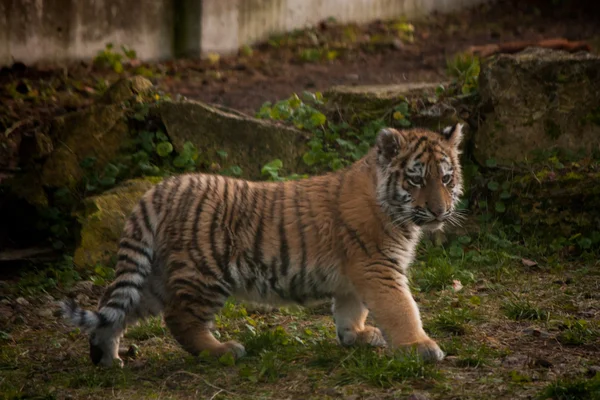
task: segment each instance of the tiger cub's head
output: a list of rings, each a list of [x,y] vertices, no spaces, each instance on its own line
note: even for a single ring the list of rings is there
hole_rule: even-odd
[[[427,230],[440,229],[445,222],[456,223],[460,216],[456,212],[456,207],[462,192],[462,174],[459,159],[459,146],[462,136],[462,124],[447,127],[440,132],[434,132],[424,129],[415,129],[399,131],[391,128],[382,129],[378,134],[376,147],[377,179],[377,195],[379,203],[397,226],[415,224]]]

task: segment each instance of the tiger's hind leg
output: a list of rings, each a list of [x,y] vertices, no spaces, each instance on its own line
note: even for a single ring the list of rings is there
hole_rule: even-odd
[[[333,303],[333,313],[336,326],[337,336],[339,341],[342,345],[367,344],[378,347],[387,345],[381,332],[378,328],[364,324],[369,312],[357,295],[353,293],[342,294],[335,296]]]
[[[214,356],[220,356],[228,352],[232,353],[237,358],[242,357],[245,353],[244,347],[236,341],[220,342],[214,337],[211,331],[215,315],[223,306],[228,296],[227,290],[219,283],[208,284],[201,281],[201,277],[195,276],[188,276],[172,279],[170,283],[171,289],[171,297],[164,314],[165,322],[171,333],[183,348],[195,356],[205,351]]]
[[[89,339],[90,351],[90,358],[94,364],[109,367],[116,365],[122,368],[123,362],[119,355],[119,348],[120,342],[126,331],[127,327],[137,324],[139,320],[143,320],[149,317],[158,315],[162,312],[164,305],[164,300],[160,282],[157,278],[151,277],[145,284],[141,292],[140,300],[135,309],[129,311],[124,322],[124,323],[101,327],[91,334]],[[113,283],[105,292],[99,303],[99,308],[103,307],[110,301],[113,291],[116,286]],[[115,303],[116,307],[120,303]]]

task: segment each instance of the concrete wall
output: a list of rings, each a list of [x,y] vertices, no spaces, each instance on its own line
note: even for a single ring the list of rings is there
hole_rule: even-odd
[[[123,44],[136,50],[140,57],[147,59],[166,58],[172,56],[173,28],[173,11],[172,0],[0,0],[0,63],[9,64],[15,61],[30,63],[41,61],[54,61],[88,59],[93,57],[111,41],[116,47]]]
[[[6,65],[18,60],[30,64],[41,61],[55,61],[91,59],[110,41],[116,46],[124,45],[135,50],[140,58],[146,60],[166,59],[175,56],[195,56],[212,52],[225,54],[235,52],[243,45],[263,40],[273,34],[311,26],[331,16],[340,22],[365,22],[376,19],[390,19],[402,16],[412,17],[426,14],[435,10],[443,12],[491,0],[0,0],[0,65]]]

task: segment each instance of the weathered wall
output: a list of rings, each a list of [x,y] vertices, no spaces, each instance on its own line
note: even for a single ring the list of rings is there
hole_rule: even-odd
[[[203,0],[202,49],[204,53],[210,52],[225,53],[233,52],[243,45],[263,40],[273,33],[279,33],[314,25],[327,18],[332,17],[339,22],[366,22],[378,19],[390,19],[401,16],[412,17],[429,14],[433,11],[446,12],[484,2],[490,0]]]
[[[192,56],[210,52],[227,53],[235,52],[240,46],[266,39],[269,35],[313,25],[330,16],[341,22],[364,22],[379,18],[386,19],[402,16],[412,17],[426,14],[435,10],[443,12],[491,0],[135,0],[0,0],[0,66],[20,61],[30,64],[40,61],[53,61],[90,59],[110,41],[116,46],[125,45],[136,50],[139,58],[146,60],[164,59],[179,55]]]
[[[124,44],[136,50],[143,59],[157,59],[170,57],[172,53],[173,31],[173,0],[0,0],[0,64],[7,64],[17,61],[32,63],[39,61],[56,61],[93,58],[109,41],[118,46]]]

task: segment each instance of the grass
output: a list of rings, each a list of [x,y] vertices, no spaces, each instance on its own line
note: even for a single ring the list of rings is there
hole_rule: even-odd
[[[596,374],[595,378],[589,379],[561,379],[551,383],[541,392],[537,398],[539,400],[545,400],[549,399],[558,400],[595,400],[600,399],[600,374]]]
[[[512,299],[507,301],[503,305],[503,310],[506,316],[511,319],[516,320],[547,320],[550,316],[549,312],[533,305],[533,304],[526,300],[514,300]]]
[[[426,363],[413,352],[406,352],[398,353],[388,357],[382,356],[371,349],[363,347],[359,347],[350,353],[341,363],[341,373],[338,380],[338,384],[361,383],[365,383],[377,387],[386,388],[405,381],[416,378],[439,378],[441,375],[436,368]]]
[[[560,327],[561,331],[557,338],[562,344],[575,346],[593,343],[600,338],[600,327],[597,321],[589,321],[581,319],[576,320],[567,320],[562,323]]]
[[[452,309],[440,311],[427,326],[431,331],[439,334],[462,335],[466,334],[469,330],[468,323],[473,320],[474,316],[473,312],[469,309],[465,308],[450,308]]]

